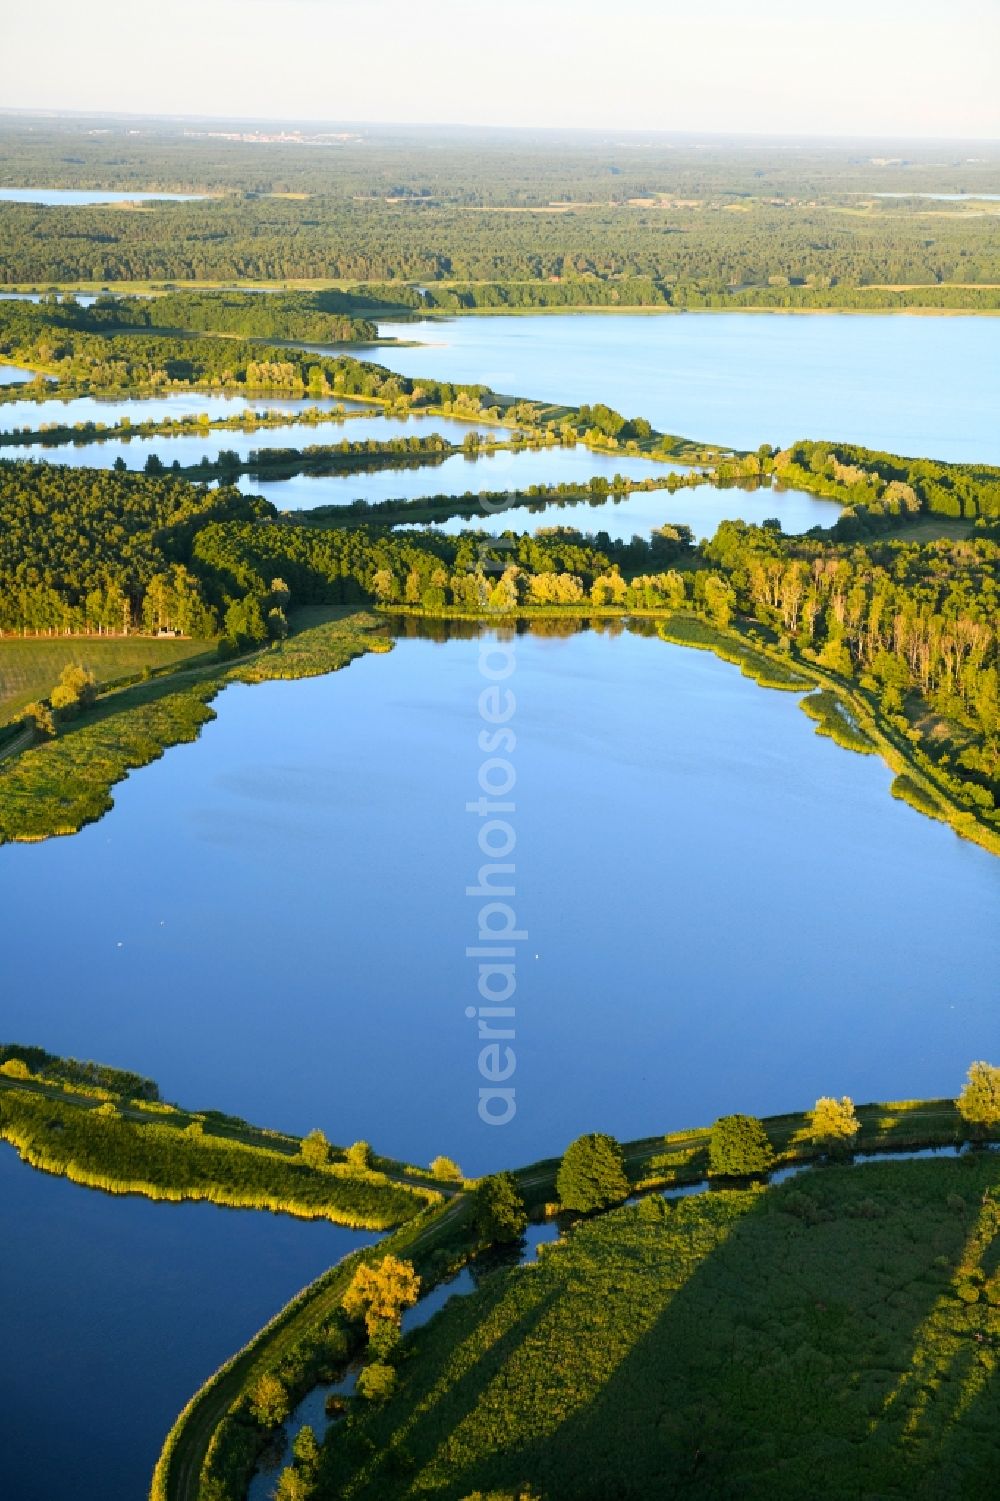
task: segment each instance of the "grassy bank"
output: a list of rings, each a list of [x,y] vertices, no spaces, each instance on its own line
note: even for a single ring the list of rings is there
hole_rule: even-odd
[[[381,1172],[351,1168],[342,1157],[317,1166],[300,1158],[297,1139],[254,1132],[218,1128],[211,1114],[123,1101],[109,1092],[103,1101],[4,1077],[0,1082],[0,1138],[14,1146],[23,1160],[33,1167],[110,1194],[135,1194],[168,1201],[206,1200],[221,1205],[281,1212],[308,1219],[322,1218],[355,1228],[385,1229],[411,1219],[438,1196],[434,1191],[394,1182]]]
[[[794,667],[769,655],[753,641],[734,631],[723,630],[702,618],[677,612],[670,615],[659,624],[658,633],[662,639],[671,643],[709,651],[741,668],[742,673],[764,687],[799,691],[810,686],[810,680]]]
[[[249,1413],[248,1394],[263,1374],[277,1374],[295,1401],[321,1379],[330,1379],[352,1351],[338,1308],[356,1263],[376,1256],[372,1250],[348,1258],[302,1292],[283,1312],[194,1396],[172,1429],[157,1468],[151,1498],[160,1501],[242,1501],[252,1467],[268,1438]],[[952,1100],[873,1103],[859,1107],[858,1149],[864,1153],[950,1145],[963,1136],[963,1125]],[[426,1290],[469,1257],[476,1245],[466,1198],[463,1194],[403,1227],[378,1246],[378,1258],[390,1252],[415,1261]],[[623,1149],[631,1183],[639,1190],[697,1183],[705,1178],[710,1130],[700,1128],[628,1142]],[[800,1112],[769,1118],[764,1122],[779,1165],[808,1162],[823,1155],[811,1140],[807,1115]],[[555,1197],[556,1158],[519,1168],[515,1175],[525,1199],[539,1209]],[[408,1495],[409,1469],[396,1470],[395,1441],[388,1436],[389,1470],[378,1469],[376,1495]],[[343,1481],[339,1428],[332,1442],[337,1485]],[[420,1354],[420,1336],[406,1348]],[[408,1358],[401,1369],[404,1379],[411,1368]],[[584,1332],[593,1334],[592,1320]]]
[[[474,1296],[456,1300],[406,1343],[395,1394],[385,1406],[359,1404],[348,1423],[333,1429],[312,1498],[362,1501],[431,1496],[451,1501],[477,1494],[541,1494],[549,1501],[669,1496],[783,1498],[860,1495],[987,1498],[994,1485],[1000,1394],[994,1377],[1000,1331],[1000,1287],[992,1244],[1000,1226],[1000,1164],[991,1153],[961,1159],[835,1167],[771,1189],[729,1190],[679,1202],[661,1217],[625,1207],[577,1227],[531,1266],[495,1273]]]
[[[442,1275],[464,1258],[466,1202],[458,1198],[444,1207],[431,1207],[378,1245],[349,1255],[301,1292],[240,1351],[215,1372],[185,1406],[167,1436],[152,1478],[149,1501],[202,1501],[212,1494],[221,1501],[243,1497],[257,1458],[268,1441],[268,1433],[254,1421],[247,1396],[263,1375],[276,1375],[293,1401],[331,1374],[353,1352],[340,1306],[357,1266],[379,1260],[389,1253],[411,1260],[426,1280]]]
[[[933,765],[904,733],[887,719],[871,696],[852,683],[797,655],[784,654],[756,635],[751,646],[742,630],[707,626],[703,620],[674,616],[668,621],[666,639],[710,649],[725,660],[738,661],[745,673],[766,686],[796,687],[793,682],[767,682],[767,667],[756,672],[758,658],[772,665],[779,675],[793,673],[820,690],[801,701],[803,710],[817,722],[817,733],[831,737],[839,746],[863,753],[877,752],[895,774],[891,794],[921,812],[949,825],[956,833],[995,854],[1000,854],[1000,833],[958,802],[935,773]]]
[[[101,695],[94,706],[61,729],[58,738],[33,745],[0,764],[0,841],[32,841],[74,832],[101,817],[113,804],[111,788],[131,771],[151,763],[168,747],[196,740],[202,726],[213,717],[211,702],[231,681],[253,682],[318,675],[340,669],[367,650],[385,651],[391,643],[378,633],[378,621],[364,611],[332,609],[302,615],[302,628],[278,646],[263,649],[230,666],[217,662]]]

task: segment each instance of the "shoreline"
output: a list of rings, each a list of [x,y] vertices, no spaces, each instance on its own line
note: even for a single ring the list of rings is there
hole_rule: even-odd
[[[917,305],[905,307],[769,306],[678,307],[669,305],[581,304],[521,307],[511,306],[444,309],[433,308],[377,312],[369,314],[375,323],[414,323],[471,317],[580,315],[627,316],[663,316],[736,314],[953,317],[994,318],[1000,316],[1000,308],[971,308],[959,306]],[[362,283],[347,283],[333,279],[297,279],[266,281],[259,279],[247,281],[183,281],[168,289],[161,284],[140,281],[107,283],[85,281],[50,283],[43,286],[26,283],[0,284],[0,301],[49,296],[80,296],[157,297],[189,292],[305,292],[340,291],[348,294]],[[971,292],[997,290],[996,284],[927,284],[927,291],[965,287]],[[421,347],[421,341],[379,340],[361,346]],[[412,283],[399,283],[400,289],[412,290]],[[451,283],[433,283],[446,291]],[[918,292],[920,285],[901,290]],[[467,282],[453,285],[475,286],[479,283]]]

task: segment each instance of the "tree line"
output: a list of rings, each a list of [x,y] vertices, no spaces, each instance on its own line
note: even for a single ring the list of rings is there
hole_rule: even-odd
[[[8,284],[231,281],[333,279],[367,284],[460,285],[470,298],[477,282],[503,288],[504,306],[557,306],[565,292],[539,293],[544,285],[572,287],[576,306],[592,297],[591,284],[607,286],[607,297],[622,304],[646,281],[668,290],[675,306],[716,305],[698,298],[738,299],[748,293],[746,305],[906,306],[907,288],[916,285],[944,306],[963,306],[973,296],[994,307],[990,286],[1000,281],[1000,231],[993,216],[968,213],[933,219],[933,234],[919,205],[868,204],[812,201],[753,190],[690,199],[654,191],[649,197],[616,201],[617,182],[609,176],[604,201],[539,203],[529,215],[425,194],[386,195],[384,188],[348,199],[328,191],[301,200],[229,195],[197,202],[163,203],[143,214],[111,213],[101,205],[47,208],[0,202],[0,273]]]

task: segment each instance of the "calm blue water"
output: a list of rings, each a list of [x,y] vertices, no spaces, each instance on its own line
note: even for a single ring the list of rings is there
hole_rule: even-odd
[[[282,509],[309,509],[322,504],[348,504],[354,500],[410,499],[439,494],[454,495],[521,488],[534,484],[583,483],[600,474],[610,482],[616,473],[632,478],[661,477],[681,467],[635,457],[614,457],[594,452],[580,445],[572,448],[555,447],[517,451],[505,450],[471,459],[460,453],[437,464],[411,469],[389,469],[370,474],[323,476],[303,475],[289,481],[256,480],[253,476],[242,476],[240,488],[265,495]],[[427,419],[427,431],[445,431],[437,419]],[[345,427],[345,435],[353,438],[355,428]]]
[[[374,1239],[325,1224],[196,1204],[158,1204],[135,1197],[111,1198],[27,1168],[4,1143],[0,1148],[0,1323],[3,1333],[0,1388],[0,1488],[11,1501],[141,1501],[164,1436],[191,1392],[302,1287],[349,1250]],[[45,1420],[55,1402],[58,1419]]]
[[[40,292],[0,292],[0,300],[16,300],[37,303],[41,301],[44,294]],[[80,307],[91,307],[97,300],[97,294],[84,294],[76,293],[75,300]]]
[[[0,364],[0,385],[10,385],[26,383],[35,378],[35,372],[11,365]]]
[[[444,1151],[473,1171],[556,1152],[579,1131],[603,1128],[625,1137],[683,1126],[734,1109],[765,1113],[845,1091],[859,1099],[954,1092],[971,1058],[995,1056],[1000,863],[888,797],[889,771],[818,738],[792,696],[761,690],[716,659],[641,637],[520,638],[517,642],[517,910],[529,935],[518,967],[517,1118],[499,1131],[478,1121],[474,973],[463,949],[475,939],[476,821],[463,806],[478,794],[478,642],[409,640],[327,679],[228,690],[198,746],[178,748],[119,787],[113,814],[75,838],[0,850],[0,896],[5,912],[3,1035],[152,1073],[168,1096],[301,1131],[314,1127],[425,1162]],[[198,1383],[301,1285],[357,1242],[348,1232],[262,1215],[107,1198],[28,1171],[0,1147],[1,1484],[19,1501],[137,1501],[169,1422]],[[611,318],[482,318],[428,326],[444,350],[379,350],[386,363],[554,399],[606,399],[672,430],[739,445],[824,434],[950,457],[999,458],[997,322],[987,319],[707,317]],[[45,411],[64,421],[243,409],[243,400],[192,393],[145,402],[77,400]],[[628,501],[629,533],[646,505],[726,507],[724,514],[782,514],[796,497],[704,490]],[[36,404],[0,405],[0,426],[39,421]],[[60,913],[38,944],[39,911]]]
[[[1000,318],[690,313],[651,315],[490,315],[379,326],[381,335],[426,341],[423,348],[383,348],[372,356],[397,371],[445,380],[486,382],[499,392],[562,402],[606,402],[629,415],[643,415],[664,431],[742,448],[807,438],[848,441],[906,454],[1000,463]]]
[[[378,1148],[425,1163],[443,1150],[472,1172],[554,1153],[583,1130],[606,1128],[625,1138],[704,1121],[733,1108],[765,1114],[845,1091],[860,1099],[953,1093],[971,1058],[996,1055],[997,926],[987,920],[1000,894],[1000,863],[889,797],[887,769],[817,738],[793,696],[761,690],[715,658],[638,636],[583,633],[567,639],[521,636],[516,643],[516,913],[524,929],[516,1001],[518,1115],[503,1129],[479,1122],[475,971],[463,950],[476,940],[477,821],[464,806],[478,795],[478,641],[411,639],[325,679],[227,689],[198,745],[174,749],[117,788],[114,812],[76,837],[0,850],[5,1036],[138,1069],[157,1078],[166,1096],[302,1132],[319,1125],[334,1140],[371,1139]],[[4,1488],[21,1501],[50,1501],[70,1484],[76,1501],[137,1501],[166,1428],[195,1385],[299,1287],[356,1242],[347,1232],[264,1215],[108,1198],[29,1171],[0,1149],[0,1326],[5,1331],[0,1410]],[[38,944],[38,912],[60,913]],[[59,1412],[39,1443],[39,1413]]]
[[[996,1051],[995,983],[1000,944],[995,924],[968,924],[962,914],[990,912],[1000,892],[1000,863],[888,797],[889,771],[817,737],[793,696],[760,689],[712,657],[639,637],[581,634],[568,639],[522,638],[518,652],[518,889],[528,941],[520,973],[520,1115],[500,1132],[477,1122],[476,1044],[463,1010],[476,993],[465,953],[476,905],[463,895],[477,868],[474,820],[462,810],[476,788],[477,643],[410,640],[324,680],[229,689],[199,745],[176,749],[118,789],[114,813],[75,838],[0,850],[0,890],[6,915],[5,1034],[136,1068],[157,1078],[168,1097],[235,1111],[263,1123],[355,1140],[422,1162],[443,1150],[474,1171],[555,1152],[581,1130],[603,1127],[625,1137],[702,1121],[733,1107],[766,1114],[836,1091],[863,1099],[950,1093],[971,1059]],[[40,906],[62,914],[42,950],[35,939]]]
[[[210,195],[164,192],[88,190],[57,188],[9,188],[0,188],[0,202],[4,201],[49,206],[71,206],[141,202],[172,201],[178,202],[203,200]]]
[[[541,506],[513,506],[491,516],[453,517],[434,528],[452,536],[472,528],[496,534],[506,529],[534,532],[555,526],[572,527],[587,534],[605,531],[612,540],[630,540],[634,535],[646,536],[654,528],[668,523],[689,525],[697,538],[712,537],[723,519],[737,519],[758,523],[777,516],[787,534],[800,533],[816,526],[831,527],[840,513],[840,506],[795,490],[723,488],[707,485],[673,492],[636,492],[624,499]],[[270,496],[278,504],[277,494]]]

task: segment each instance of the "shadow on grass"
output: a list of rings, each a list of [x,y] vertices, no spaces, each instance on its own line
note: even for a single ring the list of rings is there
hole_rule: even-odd
[[[995,1493],[999,1396],[992,1381],[1000,1315],[983,1290],[993,1269],[1000,1162],[984,1153],[978,1157],[828,1168],[766,1191],[721,1193],[683,1201],[661,1221],[647,1221],[628,1208],[581,1226],[536,1269],[500,1277],[496,1288],[440,1314],[404,1368],[402,1392],[383,1414],[361,1416],[352,1443],[398,1448],[406,1462],[387,1489],[384,1470],[370,1470],[322,1496],[458,1498],[529,1483],[545,1501],[630,1501],[652,1497],[767,1498],[924,1497],[977,1501]]]

